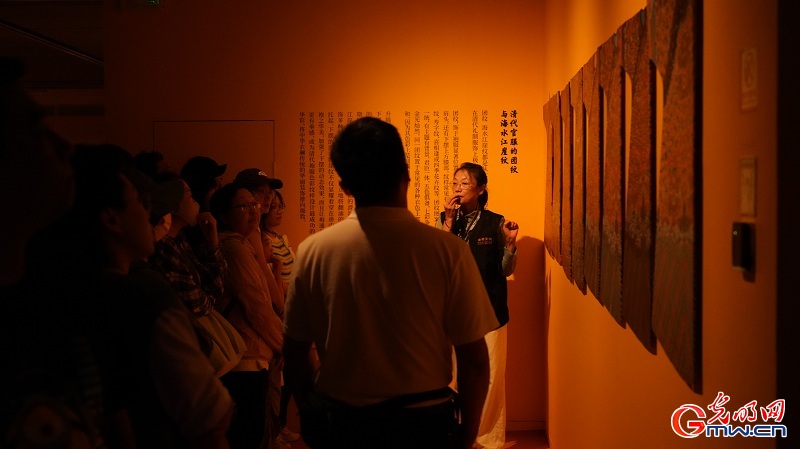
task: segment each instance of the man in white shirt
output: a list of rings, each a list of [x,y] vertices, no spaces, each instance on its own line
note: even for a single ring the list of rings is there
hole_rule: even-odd
[[[349,124],[337,135],[331,150],[331,159],[344,191],[355,198],[356,208],[346,220],[310,237],[300,244],[286,304],[284,356],[286,361],[286,380],[301,410],[301,427],[307,443],[314,448],[361,447],[469,448],[474,442],[488,383],[488,358],[484,335],[499,326],[469,248],[457,237],[420,223],[407,208],[407,192],[410,180],[402,141],[395,126],[367,116]],[[316,397],[328,404],[328,424],[321,434],[313,434],[303,420]],[[456,429],[448,385],[452,379],[452,347],[459,367],[458,377],[461,424]],[[317,368],[311,347],[315,346],[320,360]]]

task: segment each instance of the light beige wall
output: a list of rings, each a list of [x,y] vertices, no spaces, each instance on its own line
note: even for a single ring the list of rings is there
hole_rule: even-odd
[[[562,268],[547,256],[546,265],[550,311],[548,328],[549,400],[548,422],[552,449],[605,448],[775,448],[774,440],[767,438],[678,438],[670,428],[670,414],[684,402],[706,407],[720,390],[731,397],[728,410],[733,411],[754,399],[764,406],[775,399],[776,227],[776,54],[777,2],[730,2],[714,0],[703,2],[703,155],[702,308],[703,394],[696,394],[682,381],[659,346],[655,356],[646,351],[629,329],[620,328],[594,297],[582,295],[564,276]],[[647,5],[644,1],[547,0],[546,12],[544,93],[553,94],[562,88],[604,41],[623,23]],[[742,219],[756,223],[757,245],[757,266],[755,282],[747,282],[731,265],[731,224]],[[757,47],[759,99],[756,111],[742,112],[739,106],[741,50],[753,46]],[[757,215],[753,220],[739,216],[739,158],[757,157]]]
[[[541,115],[543,73],[543,1],[507,0],[493,2],[412,0],[399,2],[351,1],[338,2],[240,0],[232,3],[206,0],[169,0],[162,11],[118,10],[117,2],[107,1],[105,17],[106,91],[109,140],[136,152],[153,147],[153,122],[179,120],[272,120],[275,124],[275,174],[285,182],[284,193],[288,208],[283,228],[295,245],[308,235],[308,223],[299,219],[299,113],[304,112],[391,112],[393,121],[403,134],[405,111],[459,110],[463,115],[462,150],[471,147],[471,111],[490,111],[490,207],[521,223],[519,266],[510,283],[510,306],[508,380],[508,416],[510,428],[542,427],[545,415],[544,272],[543,259],[544,139]],[[505,109],[517,109],[520,122],[521,175],[512,175],[499,162],[499,112]],[[262,161],[257,154],[235,154],[236,160]]]

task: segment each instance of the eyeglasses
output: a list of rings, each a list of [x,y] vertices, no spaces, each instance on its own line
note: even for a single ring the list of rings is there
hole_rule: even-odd
[[[285,205],[281,204],[272,204],[269,209],[270,212],[275,211],[284,211],[286,207]]]
[[[248,202],[250,203],[245,203],[237,205],[231,206],[230,209],[238,209],[242,211],[243,212],[248,212],[251,210],[256,210],[260,209],[261,205],[260,203],[256,202]]]
[[[468,190],[473,187],[471,184],[465,181],[463,181],[459,183],[455,182],[452,184],[452,188],[454,191],[457,190]]]

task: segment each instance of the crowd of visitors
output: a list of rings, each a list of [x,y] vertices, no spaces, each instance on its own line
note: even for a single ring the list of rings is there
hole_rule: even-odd
[[[357,206],[349,218],[302,241],[296,254],[281,228],[284,211],[283,182],[258,168],[243,169],[226,184],[227,165],[202,154],[190,158],[175,172],[155,150],[134,153],[115,145],[71,145],[47,127],[39,108],[16,83],[24,68],[17,60],[0,58],[0,205],[6,214],[0,222],[0,300],[5,311],[0,328],[4,368],[0,373],[0,447],[288,449],[301,436],[286,425],[291,397],[298,406],[304,443],[313,448],[471,448],[476,438],[490,377],[490,359],[485,338],[508,322],[504,299],[483,286],[488,279],[499,285],[513,269],[517,225],[496,217],[462,194],[460,208],[477,210],[486,231],[460,219],[453,199],[441,218],[452,234],[419,223],[407,209],[408,167],[401,138],[393,125],[370,117],[354,121],[339,131],[330,154],[345,193],[354,197]],[[502,271],[489,273],[470,255],[471,229],[498,238],[498,252],[491,256]],[[457,363],[458,392],[451,390],[454,352]],[[485,191],[485,180],[462,190]],[[477,180],[466,168],[467,183]]]

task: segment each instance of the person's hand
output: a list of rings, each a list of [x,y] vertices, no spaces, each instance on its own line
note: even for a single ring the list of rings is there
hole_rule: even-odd
[[[515,242],[518,234],[519,227],[517,223],[512,221],[505,221],[502,226],[502,230],[505,238],[506,243],[506,247],[513,250],[515,246]]]
[[[444,208],[445,214],[445,218],[443,224],[443,229],[449,232],[454,222],[457,211],[460,205],[461,196],[454,193],[445,200]]]
[[[207,212],[200,212],[197,217],[197,225],[209,246],[209,247],[214,248],[218,245],[218,241],[217,222],[211,213],[206,211]]]
[[[275,256],[274,254],[270,253],[270,255],[267,259],[267,263],[272,265],[274,267],[282,267],[283,263],[283,261]],[[269,249],[271,250],[271,245]],[[265,246],[265,250],[267,249]]]

